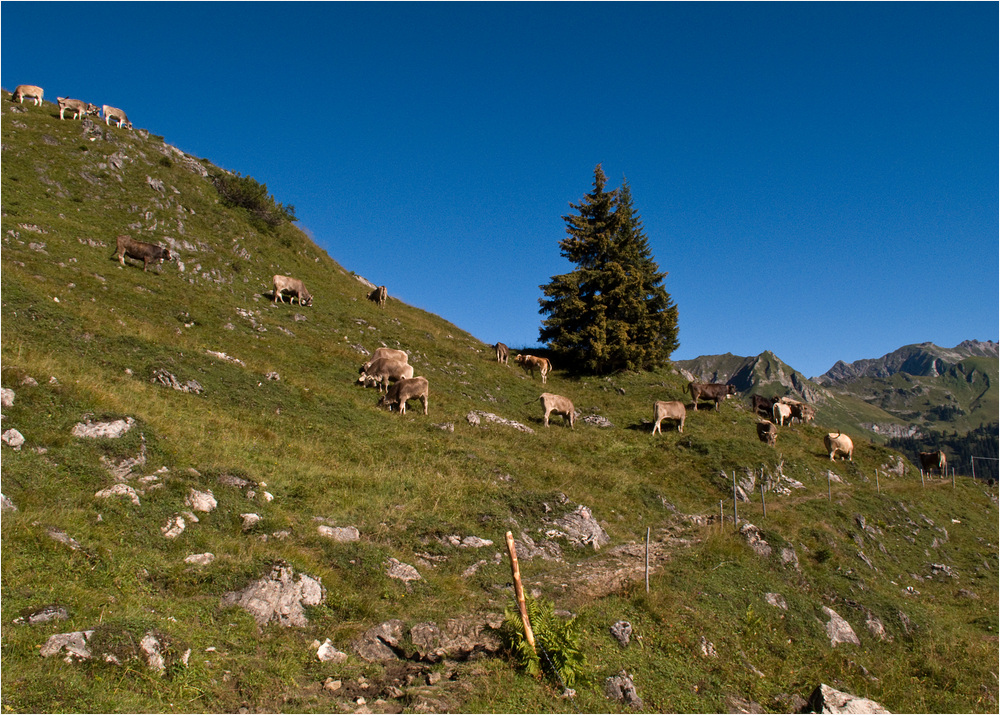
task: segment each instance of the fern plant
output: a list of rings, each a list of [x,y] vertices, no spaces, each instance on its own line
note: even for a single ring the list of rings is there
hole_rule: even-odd
[[[585,656],[581,649],[581,633],[575,618],[564,620],[555,615],[553,603],[544,599],[526,599],[527,612],[537,646],[533,650],[525,636],[519,611],[515,605],[505,609],[504,620],[500,630],[501,640],[509,653],[533,678],[548,677],[568,688],[572,687],[583,679],[585,672]]]

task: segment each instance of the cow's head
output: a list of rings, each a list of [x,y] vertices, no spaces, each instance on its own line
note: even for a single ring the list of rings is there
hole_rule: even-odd
[[[737,393],[737,389],[735,385],[729,384],[727,386],[727,394],[726,392],[727,399],[730,395],[734,395]]]
[[[303,295],[299,298],[300,305],[307,306],[307,307],[312,305],[312,296],[306,292],[303,292]]]

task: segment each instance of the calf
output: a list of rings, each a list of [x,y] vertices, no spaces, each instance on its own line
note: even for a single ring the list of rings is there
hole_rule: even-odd
[[[370,292],[367,297],[371,301],[377,304],[382,309],[387,299],[387,290],[385,286],[379,286]]]
[[[792,413],[792,408],[787,404],[781,402],[777,402],[773,405],[772,409],[774,421],[778,423],[780,426],[784,426],[786,419],[790,424]]]
[[[160,262],[174,258],[169,249],[156,245],[134,240],[129,235],[118,235],[117,240],[117,246],[116,251],[112,258],[117,257],[122,266],[126,265],[124,261],[125,256],[137,260],[143,260],[143,269],[145,273],[150,262]]]
[[[496,354],[497,362],[509,365],[508,359],[509,357],[509,350],[507,346],[501,342],[499,342],[494,346]]]
[[[854,447],[852,441],[849,436],[839,433],[828,433],[824,438],[824,443],[827,450],[829,452],[830,460],[834,461],[836,452],[840,452],[848,456],[849,461],[853,461],[853,451]]]
[[[919,457],[922,469],[929,475],[934,468],[940,472],[941,476],[945,476],[947,471],[947,460],[944,452],[939,450],[932,452],[919,452]]]
[[[523,370],[530,373],[532,378],[536,369],[540,372],[543,384],[546,383],[547,374],[551,371],[551,362],[546,358],[523,354],[520,354],[515,357],[516,362],[521,366]]]
[[[565,397],[549,393],[543,393],[539,399],[544,411],[544,426],[549,427],[549,415],[552,413],[563,416],[565,421],[569,422],[571,429],[574,429],[575,415],[575,410],[571,401]]]
[[[22,104],[26,96],[34,101],[35,106],[41,106],[43,97],[43,88],[31,85],[20,85],[16,87],[11,100]]]
[[[86,103],[81,100],[59,97],[57,97],[58,104],[60,112],[60,120],[64,120],[64,112],[68,110],[72,112],[72,119],[80,119],[85,116],[90,114],[95,115],[99,113],[100,109],[95,105],[91,103]]]
[[[694,404],[693,409],[698,411],[698,403],[700,399],[713,400],[715,403],[715,410],[718,411],[721,400],[726,399],[730,396],[736,394],[736,386],[729,384],[689,382],[689,390],[692,396]]]
[[[759,440],[766,443],[771,446],[776,445],[777,430],[776,426],[772,423],[768,421],[762,421],[757,423],[757,432]]]
[[[273,286],[273,302],[283,301],[282,292],[287,291],[293,294],[289,299],[290,304],[294,298],[298,300],[300,306],[311,306],[312,302],[312,298],[308,291],[301,280],[281,275],[274,275],[272,280]]]
[[[662,433],[661,425],[662,419],[670,419],[679,420],[678,428],[678,432],[682,433],[684,423],[686,416],[686,409],[684,403],[679,401],[654,401],[654,426],[651,434]]]
[[[405,362],[388,358],[378,358],[370,363],[367,368],[363,365],[359,372],[358,383],[367,386],[370,381],[378,385],[380,393],[385,391],[390,383],[403,379],[413,378],[413,367]]]
[[[381,358],[386,358],[392,360],[399,361],[403,363],[408,363],[408,356],[406,352],[402,350],[398,350],[385,347],[381,347],[376,349],[367,362],[362,367],[362,371],[367,371],[375,361]]]
[[[760,395],[751,395],[751,403],[753,412],[769,418],[772,416],[772,410],[773,406],[778,400],[778,398],[772,397],[767,397]]]
[[[388,406],[391,411],[393,405],[398,405],[401,416],[406,413],[406,401],[418,397],[422,402],[424,415],[428,415],[428,406],[429,386],[426,377],[419,376],[401,379],[389,388],[386,394],[379,400],[378,407]]]
[[[108,105],[102,105],[102,111],[107,125],[110,125],[111,120],[114,119],[118,122],[117,126],[120,128],[124,126],[125,128],[132,129],[132,125],[124,111]]]
[[[803,423],[808,423],[815,419],[815,410],[811,405],[797,402],[793,403],[789,403],[791,410],[791,419],[797,419]]]

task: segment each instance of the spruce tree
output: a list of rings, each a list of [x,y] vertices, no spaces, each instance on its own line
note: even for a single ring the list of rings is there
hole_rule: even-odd
[[[554,276],[549,284],[540,287],[545,295],[540,301],[540,313],[547,314],[540,330],[540,338],[567,363],[587,372],[600,373],[631,369],[650,369],[663,365],[677,346],[677,310],[662,285],[664,277],[652,257],[641,219],[635,211],[628,182],[624,181],[621,190],[606,190],[607,177],[599,164],[595,170],[593,190],[577,205],[569,204],[578,213],[565,216],[567,237],[560,242],[561,254],[577,266],[571,273]]]

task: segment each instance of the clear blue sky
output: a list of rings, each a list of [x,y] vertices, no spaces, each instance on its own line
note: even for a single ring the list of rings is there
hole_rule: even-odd
[[[948,348],[965,339],[997,340],[1000,331],[998,231],[998,7],[997,3],[693,4],[669,3],[359,3],[2,3],[2,87],[37,83],[53,101],[58,94],[123,108],[133,121],[183,150],[265,182],[278,201],[295,206],[301,225],[339,264],[389,288],[389,294],[444,317],[487,343],[536,344],[540,285],[572,267],[559,253],[566,212],[591,188],[594,167],[601,162],[613,187],[627,177],[668,290],[680,310],[679,359],[726,352],[752,356],[768,349],[808,377],[823,373],[837,361],[879,357],[905,344],[931,341]]]

